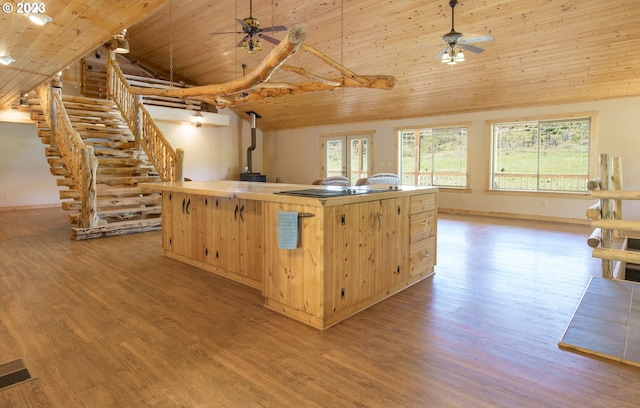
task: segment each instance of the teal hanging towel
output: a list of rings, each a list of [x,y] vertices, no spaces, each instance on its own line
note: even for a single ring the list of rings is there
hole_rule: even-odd
[[[299,233],[299,216],[298,212],[277,211],[277,222],[278,244],[279,248],[284,249],[294,249],[298,247]]]

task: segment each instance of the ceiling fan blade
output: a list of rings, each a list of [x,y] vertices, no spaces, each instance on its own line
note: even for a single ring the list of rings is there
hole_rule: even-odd
[[[485,50],[484,49],[473,45],[463,44],[465,43],[459,43],[458,46],[462,49],[476,53],[481,53]]]
[[[280,43],[280,41],[274,38],[264,34],[260,33],[257,36],[271,43],[276,44],[276,45]]]
[[[236,18],[236,20],[243,28],[243,30],[250,30],[250,27],[244,22],[246,21]]]
[[[448,49],[448,47],[444,47],[436,56],[435,55],[433,59],[436,60],[442,59],[442,57],[447,49]]]
[[[493,40],[493,37],[490,35],[485,35],[483,36],[476,37],[470,38],[463,38],[458,41],[461,43],[471,43],[489,41]]]
[[[287,27],[281,25],[279,26],[275,26],[263,28],[260,29],[260,31],[265,32],[272,32],[287,31]]]
[[[227,34],[246,34],[243,32],[213,32],[215,33],[211,33],[208,35],[212,35]]]

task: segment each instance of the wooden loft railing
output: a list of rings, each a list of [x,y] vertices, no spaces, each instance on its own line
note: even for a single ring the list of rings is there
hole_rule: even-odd
[[[640,221],[630,221],[622,219],[622,200],[640,200],[640,191],[622,191],[621,163],[620,158],[610,158],[608,154],[601,154],[600,159],[600,179],[589,180],[588,185],[591,197],[599,199],[599,202],[587,208],[587,217],[591,219],[591,226],[595,228],[588,240],[588,245],[593,248],[592,256],[602,259],[602,277],[607,278],[613,278],[613,261],[636,264],[640,264],[640,252],[636,252],[613,248],[614,242],[614,237],[622,237],[627,232],[640,232]]]
[[[150,114],[145,108],[141,97],[132,95],[129,90],[129,84],[116,62],[114,56],[110,55],[107,61],[107,85],[109,98],[115,102],[128,125],[134,135],[136,148],[142,148],[149,158],[163,181],[183,181],[183,166],[184,152],[181,148],[174,151],[153,120]]]
[[[51,131],[51,147],[58,149],[60,154],[80,195],[81,206],[80,215],[77,221],[79,228],[92,228],[98,226],[97,201],[97,185],[96,187],[98,161],[91,146],[86,146],[81,137],[73,128],[63,103],[60,88],[54,88],[46,81],[37,88],[38,97],[48,125]]]

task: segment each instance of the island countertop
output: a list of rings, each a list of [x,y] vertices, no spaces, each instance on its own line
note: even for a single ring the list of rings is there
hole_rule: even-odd
[[[437,192],[439,188],[428,186],[398,186],[399,190],[392,190],[386,185],[379,185],[351,187],[357,193],[342,196],[326,198],[303,197],[275,194],[279,192],[307,189],[311,188],[320,190],[337,191],[345,189],[345,187],[316,185],[238,181],[230,180],[217,180],[213,181],[189,181],[175,182],[141,183],[139,186],[147,189],[178,192],[200,195],[256,200],[266,202],[274,202],[289,203],[312,206],[322,206],[343,205],[349,203],[364,202],[384,198]],[[357,191],[365,189],[379,191],[381,193],[358,194]]]

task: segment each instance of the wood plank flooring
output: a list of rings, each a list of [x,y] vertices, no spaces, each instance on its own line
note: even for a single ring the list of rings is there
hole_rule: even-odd
[[[637,407],[640,400],[640,368],[561,349],[557,346],[591,276],[600,276],[600,261],[591,257],[586,241],[590,230],[580,226],[449,215],[439,220],[436,275],[322,333],[263,308],[260,292],[162,256],[160,231],[87,241],[70,241],[65,212],[58,208],[44,209],[0,212],[0,363],[23,358],[35,380],[0,391],[0,407],[528,407]]]

